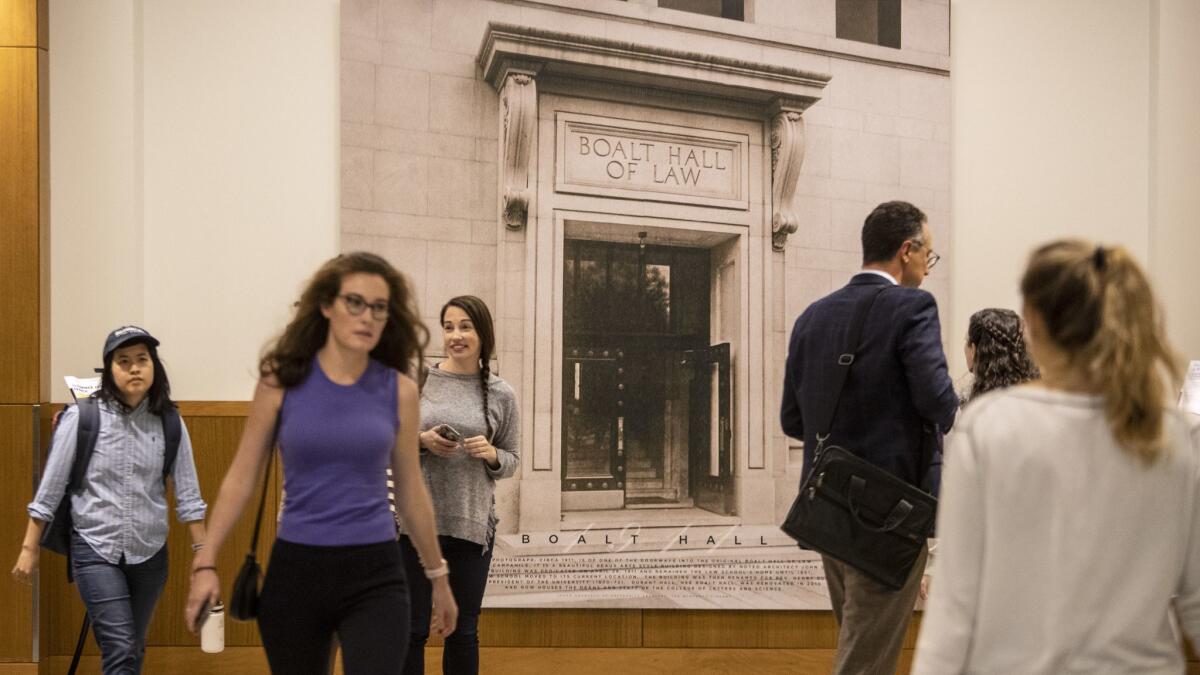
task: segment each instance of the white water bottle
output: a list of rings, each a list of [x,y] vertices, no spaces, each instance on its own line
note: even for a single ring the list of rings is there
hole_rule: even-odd
[[[219,602],[210,609],[208,618],[201,629],[200,641],[202,651],[206,653],[219,653],[223,651],[225,646],[224,605]]]

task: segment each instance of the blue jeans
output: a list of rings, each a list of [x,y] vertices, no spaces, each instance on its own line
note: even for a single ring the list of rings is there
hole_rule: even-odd
[[[123,559],[117,564],[108,563],[86,543],[78,533],[72,531],[71,548],[71,561],[75,582],[91,619],[93,632],[101,653],[101,664],[104,675],[137,675],[141,672],[145,649],[145,639],[154,609],[168,576],[168,557],[166,545],[147,561],[137,564],[126,563]]]
[[[485,552],[480,544],[447,536],[438,536],[442,552],[450,567],[449,583],[458,608],[458,618],[455,630],[444,642],[442,672],[447,675],[476,675],[479,671],[478,621],[492,557],[491,545]],[[424,649],[430,633],[432,585],[426,578],[415,548],[407,535],[401,535],[400,546],[409,582],[412,617],[410,628],[410,644],[404,670],[405,675],[421,675],[425,674]]]

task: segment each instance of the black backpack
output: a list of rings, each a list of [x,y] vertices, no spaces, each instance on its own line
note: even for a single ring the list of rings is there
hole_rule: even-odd
[[[76,453],[64,494],[55,512],[53,520],[45,526],[40,542],[42,547],[68,557],[67,573],[69,581],[73,581],[70,562],[70,537],[72,528],[71,511],[71,493],[80,487],[95,447],[100,429],[100,414],[98,402],[93,398],[81,398],[77,404],[79,418],[76,439]],[[172,472],[182,435],[182,425],[177,409],[169,404],[161,416],[165,443],[163,477],[164,483]],[[51,436],[51,444],[57,428],[60,413],[54,419],[54,431]]]

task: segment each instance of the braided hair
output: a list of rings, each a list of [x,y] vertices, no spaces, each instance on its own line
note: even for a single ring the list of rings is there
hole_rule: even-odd
[[[492,441],[493,427],[489,411],[489,394],[490,360],[495,351],[495,331],[492,316],[485,302],[476,296],[465,295],[452,298],[441,308],[440,319],[444,323],[446,310],[451,307],[457,307],[466,313],[480,339],[480,383],[482,394],[483,413],[486,426],[488,443]]]
[[[975,346],[974,383],[964,402],[971,400],[986,392],[1011,386],[1039,378],[1039,372],[1029,355],[1024,341],[1021,319],[1011,309],[987,308],[974,313],[970,318],[967,337],[968,344]]]

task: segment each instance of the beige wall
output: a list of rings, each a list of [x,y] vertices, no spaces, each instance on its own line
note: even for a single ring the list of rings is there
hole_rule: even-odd
[[[1195,222],[1200,196],[1195,188],[1200,172],[1200,127],[1195,112],[1200,104],[1200,84],[1194,66],[1199,62],[1200,6],[1190,0],[1160,0],[1149,4],[1121,0],[999,3],[965,0],[953,2],[954,106],[954,216],[956,241],[952,259],[952,335],[963,336],[970,313],[985,306],[1018,307],[1017,280],[1032,246],[1055,237],[1077,236],[1126,245],[1153,269],[1175,343],[1194,358],[1200,355],[1200,329],[1188,267],[1200,254],[1200,232]],[[966,366],[957,338],[950,343],[952,375],[962,375]]]
[[[66,400],[63,374],[90,374],[108,329],[129,321],[141,324],[161,339],[176,398],[195,400],[246,399],[252,390],[255,360],[262,343],[283,326],[299,286],[319,262],[337,252],[338,128],[338,3],[331,0],[267,3],[106,0],[94,3],[54,2],[51,7],[51,40],[60,47],[51,59],[52,391],[53,400]]]
[[[1151,53],[1151,99],[1150,138],[1151,146],[1150,243],[1148,260],[1162,301],[1165,305],[1169,331],[1174,345],[1187,359],[1200,359],[1200,312],[1197,301],[1196,263],[1200,256],[1200,188],[1200,75],[1196,72],[1200,58],[1200,4],[1192,0],[1157,0],[1152,11],[1150,29],[1157,47]]]
[[[99,362],[105,329],[127,321],[143,321],[144,311],[141,206],[135,178],[140,175],[140,128],[135,115],[140,80],[133,45],[135,41],[134,3],[125,0],[104,0],[93,3],[56,2],[51,5],[50,39],[62,47],[50,60],[51,200],[51,400],[63,401],[68,395],[62,383],[63,374],[88,375]]]

